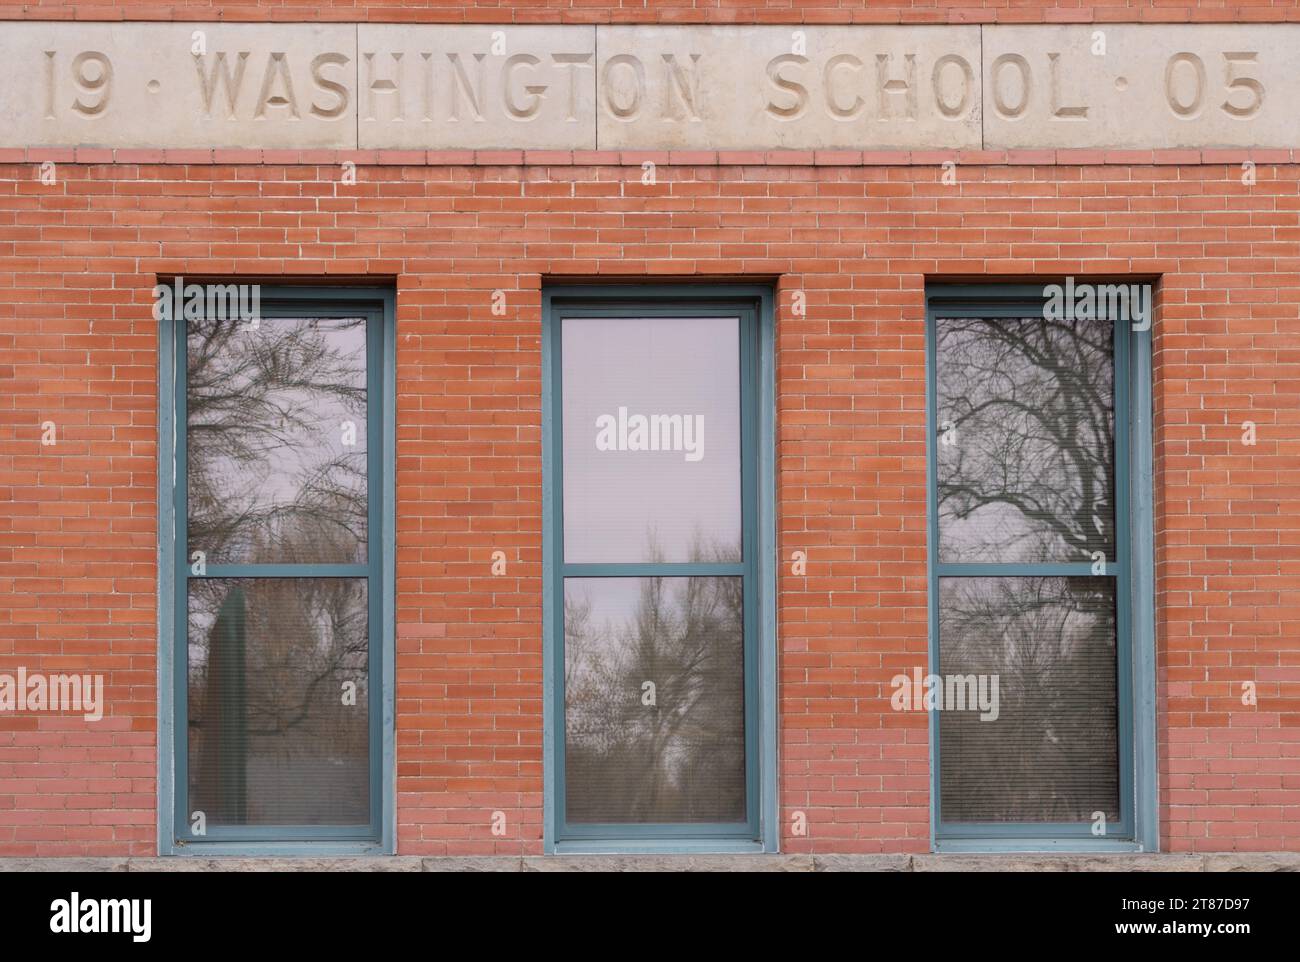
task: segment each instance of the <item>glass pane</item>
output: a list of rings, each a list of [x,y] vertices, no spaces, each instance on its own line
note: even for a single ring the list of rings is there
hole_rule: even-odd
[[[564,559],[570,563],[738,561],[741,555],[739,343],[738,318],[564,319],[562,329]]]
[[[263,318],[255,331],[238,321],[192,321],[188,323],[187,412],[188,516],[189,551],[206,551],[206,563],[365,563],[367,527],[366,438],[366,320],[359,318]]]
[[[940,707],[941,808],[944,822],[1090,822],[1099,810],[1112,822],[1119,818],[1119,785],[1115,600],[1113,579],[1088,577],[1028,577],[1020,578],[940,578],[940,675],[952,693]],[[976,709],[971,709],[970,691],[976,691]]]
[[[567,819],[572,823],[643,823],[744,822],[746,814],[742,581],[738,578],[666,578],[566,579],[565,588],[565,767]]]
[[[190,579],[189,589],[188,698],[189,733],[189,808],[205,813],[207,825],[367,825],[369,821],[368,629],[367,588],[365,579],[297,578],[293,579]]]
[[[936,326],[939,556],[941,561],[1021,563],[1090,561],[1094,550],[1114,559],[1114,436],[1112,324],[1108,321],[1081,320],[941,318]]]

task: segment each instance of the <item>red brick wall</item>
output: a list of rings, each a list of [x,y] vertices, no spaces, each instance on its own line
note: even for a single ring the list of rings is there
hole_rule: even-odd
[[[808,552],[808,576],[784,575],[779,589],[782,847],[791,852],[920,852],[928,847],[927,719],[889,711],[889,677],[926,659],[923,287],[926,277],[1132,273],[1159,276],[1156,333],[1157,588],[1161,845],[1168,850],[1300,850],[1300,171],[1286,151],[1257,153],[1258,183],[1243,186],[1237,152],[1018,152],[961,155],[957,186],[940,184],[939,154],[806,154],[678,155],[645,187],[636,156],[577,155],[584,166],[544,166],[560,156],[503,154],[215,152],[76,151],[0,152],[0,669],[103,671],[110,685],[106,719],[0,714],[0,855],[154,854],[156,829],[156,324],[149,315],[155,273],[396,279],[398,290],[398,832],[400,853],[537,853],[541,849],[540,288],[543,276],[763,278],[778,281],[778,485],[782,557]],[[1300,19],[1297,0],[885,0],[185,0],[0,2],[0,19],[395,20],[498,22],[839,22],[1272,21]],[[356,186],[339,184],[340,159],[361,165]],[[808,316],[791,316],[789,290],[807,291]],[[790,838],[790,814],[807,812],[809,837]],[[34,164],[57,160],[57,183],[41,185]],[[506,578],[489,575],[493,550],[510,556]],[[490,313],[493,290],[509,291],[506,318]],[[1257,682],[1259,706],[1241,706],[1241,682]],[[507,837],[490,835],[491,811],[507,812]],[[43,421],[56,422],[58,445],[40,445]],[[1240,443],[1244,420],[1258,424],[1258,445]]]
[[[539,289],[545,276],[778,278],[778,489],[781,553],[808,552],[807,577],[782,576],[779,595],[782,848],[792,852],[921,852],[928,848],[927,719],[889,711],[889,677],[926,659],[923,285],[927,277],[1074,273],[1159,276],[1155,343],[1161,846],[1169,850],[1300,850],[1300,247],[1300,167],[1261,163],[1250,187],[1237,163],[1175,166],[960,164],[957,186],[942,185],[939,166],[661,166],[657,186],[642,185],[640,166],[361,166],[356,186],[340,184],[336,165],[60,163],[55,185],[41,185],[32,163],[0,162],[0,667],[104,672],[110,708],[96,726],[75,717],[0,715],[0,855],[153,854],[156,830],[156,330],[149,293],[156,273],[397,278],[397,513],[398,835],[401,854],[540,852],[542,781]],[[789,837],[792,811],[808,813],[809,837]],[[807,291],[807,317],[791,316],[789,290]],[[507,577],[490,576],[492,551],[507,551]],[[1257,682],[1259,706],[1241,706],[1241,682]],[[490,834],[491,811],[507,812],[507,836]],[[493,290],[508,291],[506,317],[491,314]],[[41,422],[58,425],[58,445],[41,446]],[[1258,445],[1240,443],[1244,420],[1258,424]]]

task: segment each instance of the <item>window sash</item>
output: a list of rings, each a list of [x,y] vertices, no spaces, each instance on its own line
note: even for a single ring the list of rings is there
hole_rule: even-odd
[[[759,761],[759,688],[758,643],[759,629],[757,425],[759,337],[759,315],[753,301],[683,297],[622,298],[612,291],[609,297],[557,297],[552,303],[548,330],[550,361],[550,434],[547,444],[550,455],[551,499],[548,505],[552,539],[547,552],[554,574],[551,594],[548,599],[553,637],[552,748],[555,841],[618,841],[630,838],[698,840],[758,838],[760,798]],[[576,578],[687,577],[691,576],[729,576],[742,578],[744,675],[745,821],[730,823],[570,823],[566,816],[565,749],[566,734],[564,593],[566,580]],[[562,332],[566,318],[669,318],[682,317],[738,317],[740,342],[740,452],[742,544],[741,563],[566,563],[564,554],[563,371]]]
[[[384,468],[384,309],[371,299],[357,304],[342,290],[339,297],[264,296],[260,311],[262,318],[307,317],[362,317],[366,318],[367,560],[365,564],[302,563],[208,564],[203,575],[192,574],[188,538],[188,461],[187,378],[188,324],[184,318],[167,318],[162,323],[172,325],[174,449],[175,477],[172,492],[174,516],[173,573],[173,714],[176,722],[173,743],[173,842],[184,844],[301,841],[379,842],[384,826],[383,802],[384,714],[386,677],[384,673],[384,509],[387,487]],[[369,782],[369,819],[367,825],[207,825],[204,835],[193,835],[189,799],[188,622],[190,581],[217,578],[286,578],[364,578],[367,582],[367,675],[371,682],[367,702]]]
[[[927,545],[930,672],[939,672],[942,639],[940,635],[939,581],[943,578],[976,577],[1029,577],[1070,575],[1113,578],[1115,584],[1116,670],[1119,804],[1121,819],[1107,822],[1104,837],[1093,837],[1091,822],[944,822],[942,809],[941,774],[942,755],[938,712],[930,712],[932,836],[936,839],[1065,839],[1125,840],[1135,838],[1135,783],[1132,560],[1134,536],[1130,507],[1133,480],[1130,469],[1132,402],[1130,395],[1130,358],[1133,340],[1138,336],[1128,320],[1113,319],[1113,336],[1115,557],[1105,562],[1101,575],[1093,575],[1093,563],[956,563],[939,561],[937,428],[942,412],[938,411],[937,322],[948,317],[1011,319],[1041,316],[1044,302],[1042,286],[1024,286],[942,290],[927,296],[926,345]]]

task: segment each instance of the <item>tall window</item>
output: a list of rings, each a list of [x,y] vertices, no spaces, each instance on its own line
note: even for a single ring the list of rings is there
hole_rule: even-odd
[[[637,837],[756,839],[758,832],[758,635],[756,413],[759,318],[753,302],[686,300],[575,300],[554,300],[549,317],[551,397],[550,466],[553,520],[548,548],[552,574],[551,621],[554,690],[553,729],[554,837],[561,840]]]
[[[1149,328],[1149,291],[1145,317],[1138,316],[1142,285],[1132,285],[1133,309],[1064,306],[1044,295],[1044,289],[930,297],[930,551],[932,666],[948,696],[937,703],[936,835],[941,838],[1017,836],[1125,839],[1134,836],[1133,665],[1133,548],[1129,365],[1132,342]],[[952,692],[981,692],[979,706],[953,704]]]
[[[385,327],[383,303],[368,298],[294,296],[292,300],[263,299],[258,320],[195,315],[170,321],[175,361],[175,585],[173,661],[175,677],[174,834],[179,843],[317,839],[378,841],[381,833],[385,623],[389,582],[384,573],[385,487],[383,366]]]

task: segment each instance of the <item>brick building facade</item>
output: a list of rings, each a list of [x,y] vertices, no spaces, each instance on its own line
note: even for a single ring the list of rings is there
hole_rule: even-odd
[[[166,818],[176,709],[164,670],[179,649],[168,626],[167,423],[171,339],[154,315],[155,285],[177,277],[329,292],[360,288],[392,291],[393,461],[375,468],[392,487],[392,584],[380,570],[369,588],[391,598],[391,768],[371,757],[392,822],[371,848],[403,855],[537,855],[555,849],[546,797],[557,790],[548,741],[565,713],[553,704],[543,626],[552,613],[543,341],[547,298],[610,284],[609,296],[767,289],[770,372],[771,463],[754,447],[758,527],[771,523],[771,555],[754,561],[756,590],[775,618],[752,649],[773,675],[772,711],[754,708],[751,794],[757,849],[790,853],[922,853],[945,848],[932,818],[937,787],[932,718],[891,704],[891,678],[932,667],[932,424],[927,415],[934,294],[956,284],[970,296],[1065,281],[1151,285],[1150,390],[1149,447],[1149,490],[1153,637],[1130,625],[1135,659],[1150,651],[1153,690],[1129,692],[1131,810],[1113,850],[1236,852],[1300,851],[1300,170],[1293,147],[806,149],[462,150],[6,145],[0,156],[0,671],[102,674],[103,719],[53,712],[0,713],[0,854],[11,856],[154,856],[186,831]],[[17,21],[286,21],[517,24],[1029,24],[1278,23],[1300,20],[1294,3],[927,4],[743,3],[285,4],[215,2],[4,4],[0,33]],[[1061,843],[1072,850],[1110,839],[1086,831]],[[1133,828],[1143,804],[1156,814],[1154,835]],[[971,850],[1002,850],[1001,835],[969,843]]]

